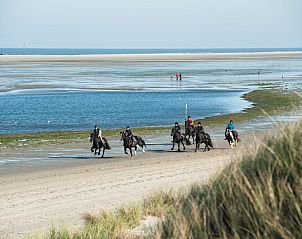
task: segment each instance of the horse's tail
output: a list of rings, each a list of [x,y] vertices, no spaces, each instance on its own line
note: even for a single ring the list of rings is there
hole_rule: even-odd
[[[214,148],[213,143],[209,134],[207,133],[205,133],[205,135],[208,141],[208,145],[213,148]]]
[[[134,136],[140,145],[141,143],[143,148],[143,145],[146,149],[146,144],[144,140],[139,136]]]
[[[104,144],[105,149],[106,149],[110,150],[111,148],[109,145],[109,144],[106,138],[102,137]]]
[[[213,144],[211,139],[210,138],[208,145],[212,148],[214,148]]]
[[[185,144],[187,145],[191,145],[191,142],[189,141],[190,140],[185,137]]]

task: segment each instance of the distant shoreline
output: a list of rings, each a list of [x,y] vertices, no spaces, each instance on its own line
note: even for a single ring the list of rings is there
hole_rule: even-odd
[[[212,61],[251,61],[256,60],[275,59],[298,58],[302,58],[302,51],[278,51],[274,52],[252,52],[230,53],[166,53],[134,54],[98,54],[76,55],[0,55],[0,63],[3,64],[10,62],[10,63],[27,62],[68,62],[72,63],[81,62],[127,62],[173,62],[177,62]]]

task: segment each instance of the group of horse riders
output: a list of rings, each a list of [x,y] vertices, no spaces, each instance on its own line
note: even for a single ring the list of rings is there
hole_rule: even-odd
[[[189,115],[185,122],[185,134],[182,134],[180,125],[176,121],[174,127],[172,130],[171,136],[173,136],[173,144],[172,151],[174,148],[174,142],[178,143],[178,150],[179,148],[179,143],[182,143],[185,150],[185,147],[182,141],[186,143],[190,144],[190,136],[192,136],[194,145],[194,137],[196,136],[196,151],[199,147],[199,143],[205,143],[206,147],[204,148],[210,150],[208,146],[213,147],[211,139],[209,134],[205,133],[204,129],[200,121],[195,128],[193,119]],[[124,148],[126,154],[126,148],[130,149],[130,152],[132,156],[131,146],[135,148],[134,154],[136,152],[136,144],[142,147],[145,146],[145,142],[138,136],[134,136],[129,126],[127,126],[125,131],[121,133],[122,138],[120,139],[124,141]],[[105,149],[110,149],[109,145],[106,139],[102,137],[102,132],[100,128],[96,124],[91,136],[91,140],[90,140],[93,144],[91,151],[96,153],[97,148],[100,150],[101,147],[97,147],[98,144],[103,145],[103,154]],[[230,141],[234,142],[238,138],[238,134],[236,130],[235,131],[235,126],[233,120],[231,120],[226,127],[225,132],[225,141],[227,139],[232,148]],[[178,134],[178,140],[175,136],[175,134]],[[95,143],[97,139],[99,143]],[[180,138],[183,137],[183,140]],[[189,136],[189,138],[186,137]]]

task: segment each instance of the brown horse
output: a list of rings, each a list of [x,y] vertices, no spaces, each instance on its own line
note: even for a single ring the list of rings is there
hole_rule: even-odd
[[[97,150],[99,150],[98,153],[99,156],[100,154],[101,149],[103,150],[102,153],[102,158],[104,155],[104,153],[106,149],[110,150],[111,149],[108,143],[107,139],[106,139],[102,137],[102,141],[100,138],[97,133],[91,133],[90,138],[90,142],[93,142],[93,144],[91,148],[91,152],[94,152],[94,156],[95,155],[97,154]]]
[[[185,144],[184,146],[185,137],[181,132],[180,130],[175,130],[175,128],[172,128],[171,135],[172,137],[173,135],[173,141],[172,139],[173,145],[171,149],[172,150],[174,150],[174,146],[176,142],[178,145],[178,153],[180,150],[180,142],[183,146],[183,150],[185,150]]]
[[[144,140],[139,136],[127,137],[125,132],[120,132],[121,137],[121,141],[123,141],[124,151],[125,154],[129,154],[127,152],[127,147],[130,151],[131,157],[133,156],[132,152],[132,148],[134,148],[134,153],[136,156],[137,146],[138,144],[142,149],[143,152],[145,152],[144,147],[146,148],[146,145]]]

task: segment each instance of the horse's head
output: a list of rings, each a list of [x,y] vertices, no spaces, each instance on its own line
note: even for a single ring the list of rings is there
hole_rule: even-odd
[[[90,142],[92,142],[94,137],[94,133],[91,133],[90,138]]]
[[[123,131],[120,132],[121,139],[120,137],[120,141],[124,140],[125,136],[125,132]]]

